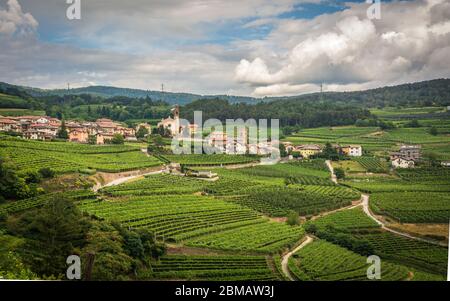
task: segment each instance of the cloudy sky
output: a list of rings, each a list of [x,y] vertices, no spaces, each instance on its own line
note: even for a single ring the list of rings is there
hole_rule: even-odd
[[[81,20],[68,20],[66,16],[68,5],[65,0],[0,0],[0,81],[44,88],[64,88],[69,81],[72,87],[100,85],[159,90],[163,82],[167,91],[206,94],[228,94],[257,96],[292,95],[319,91],[321,82],[326,91],[349,91],[437,78],[450,77],[450,0],[381,1],[381,16],[380,20],[367,18],[367,10],[371,5],[365,1],[305,0],[129,0],[81,0]]]

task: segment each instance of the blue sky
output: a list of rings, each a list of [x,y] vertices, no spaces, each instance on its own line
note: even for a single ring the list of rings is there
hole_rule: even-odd
[[[207,94],[229,94],[261,96],[286,95],[315,92],[319,89],[318,83],[323,83],[326,90],[342,91],[363,89],[406,82],[449,76],[448,48],[450,43],[450,3],[443,0],[381,1],[381,20],[369,19],[367,11],[371,5],[364,1],[302,0],[132,0],[81,0],[82,20],[67,20],[66,15],[67,4],[60,0],[0,0],[0,55],[1,81],[46,88],[62,88],[69,82],[72,86],[107,85],[146,89],[158,89],[164,83],[168,91]]]

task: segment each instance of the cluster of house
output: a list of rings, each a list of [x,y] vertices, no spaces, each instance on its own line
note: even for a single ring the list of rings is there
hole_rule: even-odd
[[[74,142],[85,143],[89,143],[89,137],[95,137],[96,144],[103,144],[107,141],[112,139],[114,135],[119,134],[123,136],[126,141],[136,141],[136,130],[133,128],[128,128],[121,125],[109,119],[102,118],[97,120],[94,122],[84,122],[68,121],[65,125],[69,134],[69,141]]]
[[[6,117],[0,116],[0,131],[21,133],[25,139],[42,140],[50,140],[56,136],[61,124],[60,120],[56,118],[47,117],[43,116],[28,116]]]
[[[421,145],[401,145],[399,152],[394,152],[390,154],[390,159],[392,167],[397,168],[410,168],[414,167],[421,158]]]
[[[219,150],[219,152],[227,154],[248,154],[246,153],[264,155],[272,154],[274,150],[279,151],[277,146],[280,141],[271,141],[255,143],[250,143],[248,136],[248,130],[245,128],[237,128],[235,134],[231,137],[225,131],[213,131],[205,138],[200,139],[200,142],[212,148]],[[182,133],[184,137],[190,137],[184,139],[185,141],[196,142],[197,138],[194,137],[200,127],[196,124],[183,125],[180,121],[180,113],[179,106],[175,106],[171,111],[173,117],[169,117],[161,120],[157,125],[158,128],[163,128],[169,131],[173,137]]]
[[[287,153],[293,155],[291,154],[297,153],[303,158],[307,159],[318,154],[322,152],[322,146],[315,144],[310,144],[294,145],[289,142],[284,142],[283,144]],[[342,145],[344,146],[336,145],[331,146],[336,149],[338,153],[340,153],[347,156],[358,157],[362,156],[362,145]]]
[[[135,135],[137,131],[133,128],[127,128],[109,119],[99,119],[94,122],[87,122],[69,121],[65,122],[65,126],[68,133],[68,138],[70,142],[88,143],[91,136],[94,137],[97,144],[103,144],[114,137],[115,134],[120,134],[128,141],[132,141],[136,140]],[[63,123],[59,119],[45,116],[30,116],[4,117],[0,116],[0,131],[20,133],[26,139],[47,141],[54,139],[57,135]],[[138,125],[137,129],[142,126],[149,127],[146,123],[145,125]]]

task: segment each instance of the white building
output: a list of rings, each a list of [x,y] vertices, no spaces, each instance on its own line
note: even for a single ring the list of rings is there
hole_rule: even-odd
[[[362,156],[362,146],[360,145],[349,145],[341,147],[341,149],[342,153],[348,156],[358,157]]]
[[[415,166],[415,164],[414,160],[407,159],[399,157],[391,161],[391,163],[394,168],[411,168]]]

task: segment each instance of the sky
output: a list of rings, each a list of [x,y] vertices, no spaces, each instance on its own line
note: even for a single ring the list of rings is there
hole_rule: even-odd
[[[44,88],[80,87],[92,85],[103,85],[150,90],[160,90],[163,83],[166,91],[202,94],[224,94],[260,97],[303,94],[318,92],[322,83],[324,91],[351,91],[425,80],[450,77],[450,0],[381,1],[379,19],[369,18],[367,11],[375,6],[363,0],[346,1],[326,0],[132,0],[81,0],[81,20],[69,20],[65,14],[70,5],[63,0],[0,0],[0,81],[16,84]]]

